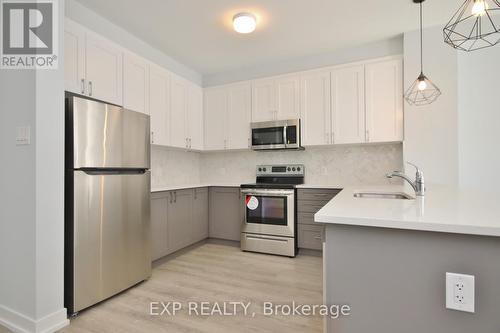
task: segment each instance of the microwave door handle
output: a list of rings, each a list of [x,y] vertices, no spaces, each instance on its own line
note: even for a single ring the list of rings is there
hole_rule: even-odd
[[[286,149],[287,145],[287,125],[285,125],[284,127],[283,134],[284,146]]]

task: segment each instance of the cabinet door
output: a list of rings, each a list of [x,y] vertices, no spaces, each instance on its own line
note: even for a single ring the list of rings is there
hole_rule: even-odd
[[[151,229],[152,251],[152,260],[156,260],[168,254],[167,224],[167,207],[169,203],[169,197],[170,193],[166,192],[160,193],[153,193],[151,197]]]
[[[204,121],[205,149],[208,150],[221,150],[225,149],[226,143],[226,130],[227,104],[227,91],[223,88],[218,87],[216,88],[209,88],[205,90],[205,113]]]
[[[211,187],[210,190],[209,200],[210,204],[209,238],[215,238],[229,240],[239,241],[240,239],[242,221],[242,200],[240,196],[240,188]]]
[[[168,216],[168,225],[167,229],[168,233],[168,237],[169,253],[176,251],[191,244],[192,235],[193,207],[193,190],[191,189],[185,190],[173,191],[173,199],[171,204],[170,202],[167,210]]]
[[[86,94],[85,73],[85,29],[76,23],[68,19],[65,20],[64,45],[64,66],[65,86],[65,90],[68,91],[79,94]]]
[[[292,76],[288,76],[282,77],[276,79],[276,90],[277,108],[278,110],[276,118],[280,120],[295,119],[300,118],[300,78],[297,74]]]
[[[202,240],[208,237],[209,206],[208,197],[208,188],[194,188],[193,214],[193,218],[192,237],[191,242],[194,243]]]
[[[187,148],[187,133],[186,129],[187,115],[187,109],[188,87],[186,80],[173,74],[171,76],[171,83],[170,96],[171,100],[170,119],[170,142],[173,147]]]
[[[149,104],[151,128],[151,143],[158,145],[169,145],[169,125],[170,103],[170,79],[169,72],[158,66],[150,64],[149,81]]]
[[[127,109],[147,114],[149,114],[149,88],[149,66],[146,60],[129,52],[124,53],[123,72],[123,106]]]
[[[332,71],[331,76],[332,121],[333,143],[337,144],[358,143],[365,142],[365,115],[364,82],[364,65],[341,68]]]
[[[228,94],[227,133],[227,144],[229,149],[244,149],[250,147],[250,133],[251,111],[251,88],[250,84],[246,83],[227,87]]]
[[[122,49],[115,45],[111,42],[91,32],[87,32],[86,37],[86,64],[87,94],[94,98],[118,105],[122,105],[123,81],[122,76],[123,72],[122,61],[123,56]]]
[[[202,88],[190,83],[188,90],[188,99],[187,103],[188,105],[188,121],[187,125],[188,129],[189,145],[191,149],[198,150],[202,150],[204,145],[203,144],[203,93]]]
[[[301,79],[301,117],[302,139],[302,144],[306,146],[309,145],[322,145],[331,143],[331,130],[330,126],[331,122],[330,91],[330,71],[320,71],[304,74]]]
[[[263,80],[258,80],[253,82],[252,87],[252,122],[268,121],[275,120],[277,116],[277,105],[276,96],[277,94],[274,79],[267,79]]]
[[[375,63],[367,64],[365,68],[366,90],[367,142],[380,142],[403,141],[403,98],[402,67],[402,60],[398,59],[394,59]]]

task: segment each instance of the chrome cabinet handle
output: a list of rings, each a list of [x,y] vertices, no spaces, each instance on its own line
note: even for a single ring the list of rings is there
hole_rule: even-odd
[[[84,94],[85,94],[85,79],[82,78],[81,81],[81,93]]]
[[[176,203],[177,195],[176,194],[176,190],[174,193],[174,203]]]
[[[331,133],[331,143],[334,144],[335,142],[335,138],[333,130]]]
[[[152,131],[151,134],[151,142],[154,143],[154,131]]]
[[[169,192],[169,203],[172,204],[173,200],[173,196],[172,192]]]
[[[93,86],[92,81],[89,81],[89,96],[92,96],[93,92]]]
[[[369,142],[370,142],[370,134],[369,130],[366,130],[366,141]]]

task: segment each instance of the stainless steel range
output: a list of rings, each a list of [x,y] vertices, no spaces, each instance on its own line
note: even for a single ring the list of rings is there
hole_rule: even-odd
[[[304,165],[292,164],[290,165],[263,165],[257,166],[257,172],[256,183],[240,185],[245,202],[245,222],[242,227],[241,242],[242,251],[250,251],[295,257],[297,251],[296,222],[296,185],[304,183]]]

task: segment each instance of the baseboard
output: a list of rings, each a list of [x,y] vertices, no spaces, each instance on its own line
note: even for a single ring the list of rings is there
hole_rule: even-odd
[[[34,320],[22,314],[8,308],[4,306],[0,305],[0,324],[5,327],[14,332],[21,333],[52,333],[70,324],[67,318],[67,312],[65,308],[62,309],[38,320]]]

